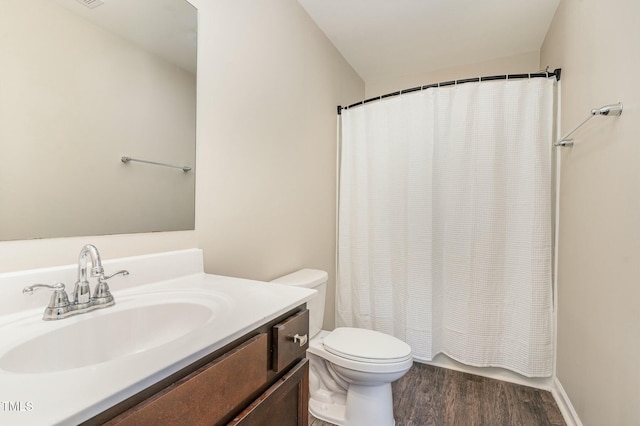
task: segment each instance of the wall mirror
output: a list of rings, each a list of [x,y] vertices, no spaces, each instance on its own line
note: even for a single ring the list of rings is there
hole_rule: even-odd
[[[0,240],[11,240],[183,230],[194,230],[197,9],[185,0],[0,0]],[[191,171],[134,162],[122,163],[123,156],[188,167]]]

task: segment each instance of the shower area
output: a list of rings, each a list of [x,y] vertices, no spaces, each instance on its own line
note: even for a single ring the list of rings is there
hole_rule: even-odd
[[[441,83],[402,91],[338,109],[340,127],[336,312],[336,325],[374,329],[397,337],[409,344],[417,361],[430,362],[440,353],[469,366],[503,368],[530,378],[552,377],[554,370],[554,246],[555,210],[554,149],[557,88],[561,70],[522,75],[488,77]]]

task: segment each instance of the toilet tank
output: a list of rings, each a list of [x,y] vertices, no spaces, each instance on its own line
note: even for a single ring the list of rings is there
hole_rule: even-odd
[[[309,310],[309,338],[313,337],[319,333],[322,327],[324,315],[326,288],[328,277],[327,272],[321,270],[309,269],[303,269],[275,279],[270,282],[284,285],[299,286],[314,289],[318,292],[314,298],[307,302],[307,307]]]

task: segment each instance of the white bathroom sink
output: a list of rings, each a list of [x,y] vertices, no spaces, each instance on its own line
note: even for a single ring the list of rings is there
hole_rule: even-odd
[[[223,298],[211,295],[189,298],[182,294],[176,297],[170,293],[147,295],[143,294],[127,298],[119,305],[53,322],[49,321],[41,321],[31,327],[44,332],[25,341],[16,342],[15,346],[7,348],[0,357],[0,369],[12,373],[30,374],[51,373],[92,366],[130,356],[157,348],[185,337],[227,312],[231,303]],[[0,327],[10,335],[12,326],[20,333],[20,322]],[[140,300],[144,303],[141,307]]]
[[[128,270],[131,274],[125,279],[113,280],[110,286],[116,302],[114,306],[85,313],[59,320],[43,321],[42,316],[50,296],[45,293],[28,297],[21,293],[23,288],[34,283],[74,282],[77,272],[77,264],[34,270],[0,274],[0,401],[5,401],[5,410],[0,409],[0,424],[16,426],[81,424],[227,345],[267,322],[310,300],[316,292],[312,290],[203,273],[202,250],[190,249],[107,261],[103,264],[109,271]]]

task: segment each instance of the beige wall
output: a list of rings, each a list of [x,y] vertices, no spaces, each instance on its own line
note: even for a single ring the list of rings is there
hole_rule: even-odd
[[[595,117],[576,135],[574,147],[561,149],[560,223],[559,248],[557,375],[585,426],[640,424],[640,301],[640,115],[638,111],[640,94],[640,2],[629,0],[562,0],[541,51],[541,63],[562,68],[561,96],[562,132],[570,130],[589,114],[589,109],[620,101],[624,102],[624,112],[620,118]]]
[[[0,240],[12,240],[69,236],[194,229],[194,174],[163,168],[137,164],[125,165],[119,160],[123,155],[164,162],[195,165],[196,79],[194,75],[127,40],[98,26],[51,0],[3,0],[0,9],[0,27],[4,33],[0,40],[0,86],[0,152],[3,156],[0,171]]]
[[[334,327],[334,307],[336,106],[364,97],[364,83],[342,57],[295,0],[274,0],[259,2],[244,0],[191,0],[199,9],[196,209],[196,231],[114,236],[0,242],[0,272],[75,262],[81,245],[88,241],[96,244],[106,258],[194,247],[204,248],[206,272],[267,280],[303,267],[323,269],[329,272],[330,279],[325,326]]]
[[[384,79],[366,81],[366,98],[373,97],[396,91],[438,82],[482,76],[502,74],[535,72],[539,70],[539,52],[536,51],[489,60],[483,62],[463,65],[441,69],[426,73],[412,74],[399,77],[392,77]]]
[[[290,0],[271,0],[267,2],[244,0],[200,1],[200,43],[204,43],[199,58],[199,122],[196,225],[200,247],[204,248],[206,272],[264,280],[269,280],[303,267],[327,270],[330,279],[325,320],[325,327],[333,327],[335,255],[336,106],[363,97],[364,84],[297,2]]]

